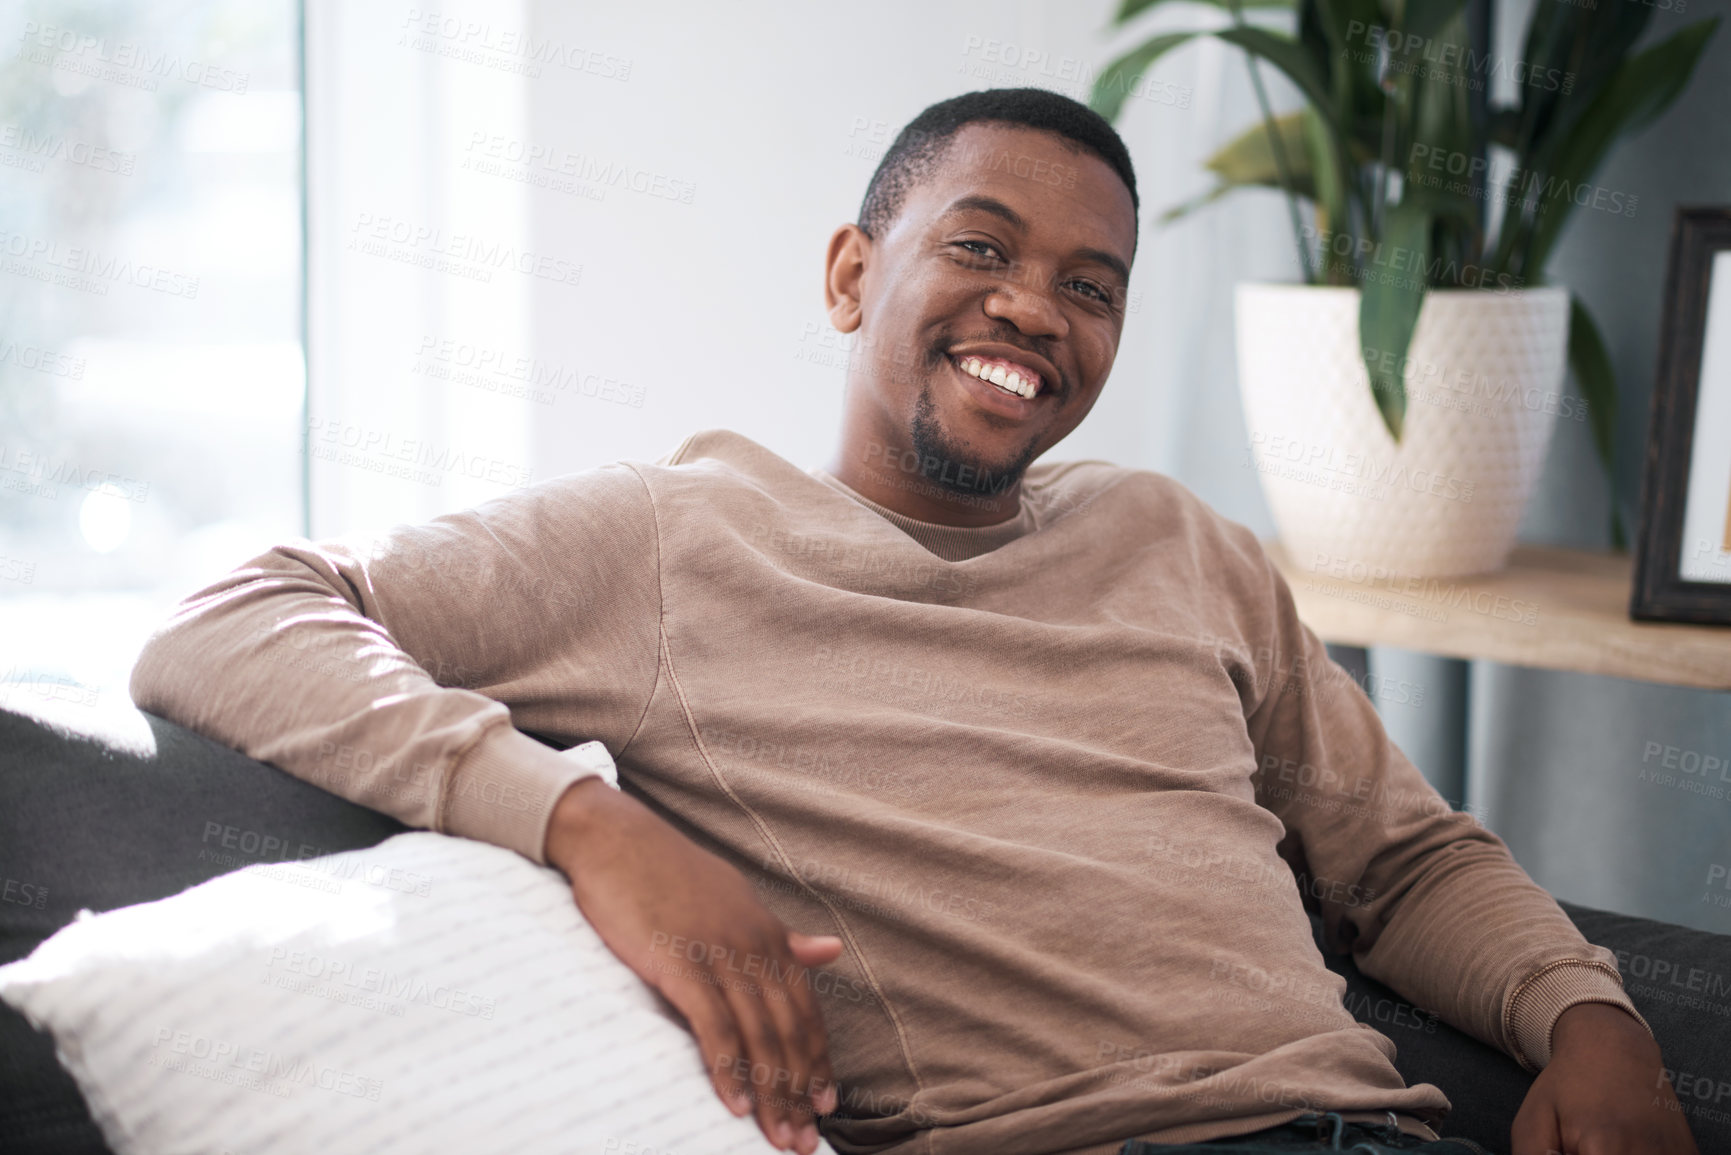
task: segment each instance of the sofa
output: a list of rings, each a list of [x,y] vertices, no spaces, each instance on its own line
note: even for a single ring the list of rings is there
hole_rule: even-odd
[[[407,828],[382,814],[357,806],[172,723],[122,704],[99,708],[82,700],[18,699],[0,703],[0,964],[25,956],[84,908],[101,911],[163,898],[242,866],[373,846]],[[1655,1032],[1703,1155],[1731,1151],[1731,937],[1563,903],[1587,939],[1616,951],[1630,995]],[[1505,1153],[1511,1124],[1532,1078],[1506,1056],[1444,1024],[1358,972],[1350,958],[1325,954],[1328,965],[1347,980],[1346,1003],[1356,1017],[1394,1040],[1403,1077],[1440,1086],[1455,1106],[1443,1130]],[[50,1039],[0,1003],[0,1152],[99,1155],[108,1151],[72,1079],[58,1066]]]

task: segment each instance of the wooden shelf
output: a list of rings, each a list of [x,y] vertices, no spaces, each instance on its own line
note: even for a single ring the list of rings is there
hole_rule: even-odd
[[[1731,627],[1636,622],[1629,618],[1631,557],[1541,546],[1517,546],[1507,569],[1496,574],[1430,579],[1373,577],[1364,571],[1336,574],[1295,564],[1277,542],[1263,545],[1290,585],[1301,617],[1325,642],[1350,645],[1381,645],[1460,658],[1481,658],[1512,664],[1719,690],[1731,690]]]

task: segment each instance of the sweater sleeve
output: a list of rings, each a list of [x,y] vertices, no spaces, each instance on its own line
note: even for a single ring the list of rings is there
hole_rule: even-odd
[[[1616,1004],[1647,1026],[1624,992],[1612,952],[1588,943],[1558,905],[1513,859],[1503,841],[1468,814],[1454,810],[1389,738],[1367,694],[1298,617],[1288,585],[1247,530],[1240,544],[1258,578],[1253,583],[1254,685],[1247,697],[1247,723],[1257,755],[1256,798],[1286,826],[1280,851],[1296,873],[1306,906],[1321,915],[1329,948],[1353,954],[1359,969],[1445,1021],[1514,1057],[1534,1072],[1549,1062],[1551,1031],[1562,1012],[1581,1001]]]
[[[144,645],[131,674],[130,691],[136,705],[409,825],[492,842],[544,864],[544,833],[553,805],[583,769],[522,729],[570,744],[598,738],[614,756],[628,743],[644,713],[658,671],[660,595],[654,510],[642,478],[627,464],[615,464],[547,480],[465,511],[375,534],[282,544],[186,598]]]

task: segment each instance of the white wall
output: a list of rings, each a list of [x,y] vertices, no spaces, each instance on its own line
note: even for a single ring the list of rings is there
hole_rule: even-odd
[[[772,3],[673,6],[576,4],[531,0],[536,34],[631,62],[625,82],[569,69],[548,69],[530,85],[531,142],[554,152],[561,150],[696,186],[689,203],[611,186],[600,201],[542,188],[529,192],[535,243],[584,261],[584,284],[577,295],[535,294],[535,352],[551,362],[628,381],[645,391],[641,410],[582,397],[562,398],[535,424],[535,459],[553,473],[621,457],[655,459],[695,428],[730,426],[805,467],[827,462],[839,421],[843,360],[821,304],[823,254],[832,230],[853,217],[878,158],[903,125],[929,103],[979,88],[1041,84],[1087,99],[1080,68],[1099,69],[1110,57],[1104,29],[1110,0],[1071,3],[899,0],[862,5]],[[1211,411],[1228,447],[1244,445],[1230,358],[1230,284],[1258,271],[1245,253],[1260,253],[1263,269],[1284,276],[1292,247],[1273,198],[1230,222],[1216,210],[1172,230],[1154,224],[1158,211],[1206,187],[1199,160],[1250,116],[1241,57],[1209,41],[1173,54],[1156,75],[1171,85],[1138,102],[1121,126],[1136,163],[1143,209],[1142,238],[1131,284],[1138,297],[1111,380],[1094,412],[1052,458],[1097,457],[1169,471],[1197,468],[1241,517],[1261,513],[1254,475],[1221,446],[1188,460],[1178,433],[1192,407]],[[1164,24],[1210,17],[1187,4]]]
[[[423,518],[480,501],[526,476],[537,479],[623,458],[655,460],[695,429],[729,426],[806,467],[827,462],[839,422],[845,351],[822,311],[822,261],[831,231],[853,217],[878,158],[902,126],[929,103],[979,88],[1042,85],[1085,100],[1092,77],[1128,39],[1103,34],[1112,0],[992,2],[985,0],[887,0],[867,6],[765,0],[725,6],[463,1],[407,9],[308,2],[312,404],[315,447],[350,456],[313,458],[314,535]],[[1143,213],[1129,314],[1117,364],[1096,410],[1051,458],[1097,457],[1175,474],[1227,513],[1266,532],[1269,521],[1245,449],[1231,350],[1231,285],[1247,277],[1293,278],[1296,268],[1282,204],[1272,194],[1245,194],[1172,227],[1158,224],[1159,212],[1209,187],[1200,160],[1255,116],[1242,55],[1207,39],[1170,55],[1119,125],[1136,163]],[[501,268],[486,281],[412,264],[460,238],[506,246],[553,270],[582,269],[576,284]],[[493,465],[494,480],[397,468],[406,446]],[[379,219],[438,232],[438,241],[353,248]],[[1155,17],[1161,28],[1224,20],[1202,6],[1180,5]],[[388,443],[353,456],[355,438]],[[427,375],[470,370],[469,382]]]

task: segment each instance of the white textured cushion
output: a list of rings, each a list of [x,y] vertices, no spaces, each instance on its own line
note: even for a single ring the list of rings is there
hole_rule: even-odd
[[[670,1007],[610,952],[582,917],[562,876],[509,851],[471,840],[421,832],[398,835],[375,847],[291,864],[250,866],[164,900],[81,918],[0,972],[0,996],[52,1037],[116,1154],[424,1152],[618,1152],[622,1155],[712,1155],[772,1151],[753,1119],[732,1117],[711,1089],[697,1045]]]

